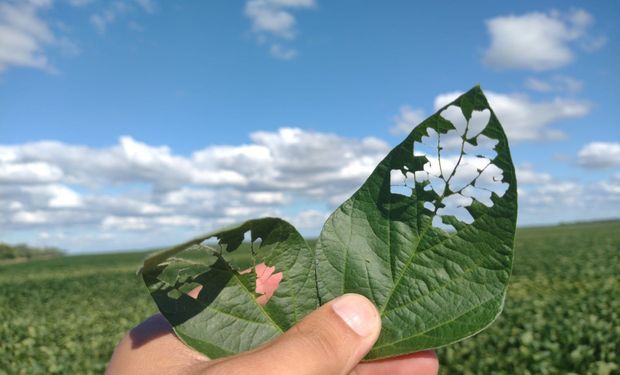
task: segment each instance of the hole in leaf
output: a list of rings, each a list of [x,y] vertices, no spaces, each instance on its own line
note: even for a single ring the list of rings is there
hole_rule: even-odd
[[[263,263],[255,265],[254,270],[256,277],[255,293],[258,293],[257,301],[259,304],[264,305],[269,301],[278,288],[283,278],[283,272],[274,273],[275,269],[274,265],[270,267]],[[239,272],[240,275],[248,274],[252,271],[252,267]]]
[[[426,201],[428,202],[424,202],[424,208],[428,209],[429,211],[433,212],[435,211],[435,207],[433,203]]]
[[[464,196],[460,194],[455,194],[445,197],[442,202],[446,207],[439,208],[437,212],[439,216],[449,215],[450,216],[454,216],[464,223],[469,224],[473,223],[474,219],[465,207],[470,206],[472,202],[472,198]]]
[[[486,109],[482,111],[473,111],[470,119],[467,125],[467,131],[466,138],[469,139],[477,135],[482,132],[488,123],[490,118],[490,110]]]
[[[391,170],[390,181],[390,191],[392,194],[396,194],[405,196],[409,197],[412,193],[412,187],[415,178],[414,174],[408,171],[404,175],[401,170],[397,169]]]
[[[432,226],[438,228],[442,229],[446,231],[451,232],[455,231],[455,229],[452,225],[446,224],[443,223],[442,218],[441,216],[437,215],[433,217],[432,222]]]
[[[460,107],[452,105],[447,108],[440,113],[440,116],[452,123],[458,133],[459,137],[465,135],[466,128],[467,126],[467,122],[461,111]]]
[[[488,137],[484,135],[479,135],[473,139],[474,144],[470,143],[471,139],[465,142],[464,147],[464,152],[469,155],[483,157],[491,160],[495,158],[497,154],[494,148],[497,145],[498,141],[494,139]]]
[[[199,285],[187,293],[186,294],[190,297],[194,299],[197,299],[199,294],[203,287],[202,285]]]
[[[497,154],[495,150],[498,141],[482,134],[490,119],[490,111],[486,109],[482,111],[473,111],[469,122],[465,117],[460,107],[453,105],[440,112],[440,116],[451,123],[454,128],[441,121],[437,121],[435,127],[426,129],[426,135],[422,136],[419,141],[414,143],[414,156],[426,156],[427,161],[419,171],[414,171],[414,178],[417,183],[427,183],[423,190],[436,192],[437,197],[424,202],[423,207],[433,214],[432,226],[446,230],[455,230],[453,226],[443,222],[443,217],[452,217],[461,222],[471,224],[475,220],[467,208],[472,205],[474,199],[489,207],[493,206],[492,197],[493,192],[501,197],[508,188],[508,184],[504,183],[502,170],[492,163]],[[453,223],[454,219],[447,220]]]

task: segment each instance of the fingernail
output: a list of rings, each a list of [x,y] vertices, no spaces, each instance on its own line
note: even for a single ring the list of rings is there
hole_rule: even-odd
[[[338,298],[332,303],[332,307],[335,313],[355,332],[360,336],[366,337],[372,334],[377,328],[377,313],[376,309],[368,299],[360,295],[354,294],[347,294]]]

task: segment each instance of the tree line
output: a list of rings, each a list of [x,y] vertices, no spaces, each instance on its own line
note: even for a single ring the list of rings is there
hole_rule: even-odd
[[[44,258],[63,255],[64,251],[55,247],[37,247],[24,244],[15,244],[13,245],[0,242],[0,260],[6,260],[23,259],[28,260],[38,258]]]

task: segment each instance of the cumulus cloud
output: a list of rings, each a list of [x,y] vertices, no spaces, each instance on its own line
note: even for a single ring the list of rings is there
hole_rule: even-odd
[[[385,142],[371,137],[360,139],[345,138],[334,134],[307,131],[297,128],[282,128],[275,132],[252,132],[249,144],[208,146],[187,156],[177,155],[168,146],[149,145],[127,136],[121,137],[117,144],[102,149],[53,141],[45,141],[13,145],[0,145],[0,225],[8,230],[15,231],[43,228],[52,234],[80,227],[111,234],[151,231],[175,227],[193,235],[213,228],[254,217],[281,216],[289,218],[307,230],[318,231],[325,215],[341,201],[333,201],[335,197],[345,198],[362,183],[389,149]],[[297,202],[305,202],[298,208],[294,208]]]
[[[620,167],[620,142],[593,142],[585,145],[578,153],[578,163],[584,167],[600,169],[601,168],[605,168]]]
[[[9,67],[14,66],[28,67],[50,71],[55,71],[50,63],[45,51],[45,47],[57,43],[57,38],[47,24],[40,16],[40,11],[51,7],[51,1],[12,1],[0,3],[0,73]]]
[[[424,120],[426,116],[423,110],[418,108],[413,108],[410,106],[406,105],[401,107],[398,114],[394,118],[394,125],[390,129],[390,134],[396,135],[409,134],[414,127]]]
[[[553,181],[552,177],[549,173],[537,172],[531,164],[524,164],[516,168],[517,181],[519,185],[542,185],[547,184]]]
[[[517,168],[520,223],[526,225],[581,221],[596,219],[617,218],[620,211],[620,173],[600,181],[592,182],[583,182],[575,179],[557,178],[553,177],[548,173],[536,171],[531,165],[525,165]]]
[[[248,0],[245,5],[245,15],[252,21],[252,31],[257,34],[260,42],[270,41],[270,53],[273,57],[284,60],[290,60],[296,57],[298,53],[296,49],[288,47],[281,43],[273,40],[284,40],[291,41],[296,38],[297,32],[296,26],[297,20],[291,11],[302,9],[307,9],[315,6],[315,0]]]
[[[584,82],[567,76],[554,76],[548,80],[533,78],[531,77],[526,80],[525,87],[533,91],[548,93],[552,92],[573,94],[582,90]]]
[[[284,60],[290,60],[296,57],[298,54],[297,50],[290,48],[285,47],[278,43],[275,43],[271,45],[270,50],[271,55],[276,58]]]
[[[150,145],[124,135],[115,145],[99,148],[48,141],[11,145],[0,145],[0,227],[14,239],[20,232],[30,240],[33,232],[46,234],[34,237],[36,243],[83,251],[167,245],[216,228],[255,217],[276,216],[287,219],[306,235],[317,235],[328,214],[360,185],[390,149],[385,142],[372,137],[357,139],[293,128],[282,128],[274,132],[260,131],[251,133],[248,144],[207,146],[188,155],[179,155],[165,145]],[[534,224],[611,217],[620,212],[620,173],[596,182],[584,183],[576,179],[558,179],[528,163],[517,166],[521,224]]]
[[[540,71],[554,69],[568,64],[574,60],[574,46],[579,46],[588,51],[595,50],[603,46],[605,42],[605,38],[601,36],[593,36],[588,32],[594,21],[593,15],[582,9],[573,9],[567,12],[552,11],[547,13],[535,12],[518,15],[499,16],[486,21],[487,29],[491,39],[491,43],[484,55],[484,63],[499,69],[526,69]]]
[[[0,3],[0,73],[11,67],[24,67],[43,70],[52,73],[58,72],[57,68],[52,64],[49,58],[49,53],[51,49],[59,51],[61,55],[71,57],[77,55],[80,51],[77,45],[63,33],[65,27],[45,20],[44,13],[52,9],[55,3],[51,0],[8,0]],[[124,15],[137,8],[152,14],[157,8],[154,0],[136,0],[131,2],[123,1],[116,1],[108,3],[101,9],[90,16],[90,22],[98,33],[104,34],[110,25]],[[92,3],[92,0],[67,0],[67,4],[77,7],[84,7]]]
[[[557,97],[552,100],[538,102],[532,101],[526,94],[508,94],[486,91],[485,93],[491,105],[505,129],[510,142],[554,140],[566,138],[566,134],[560,130],[548,127],[559,121],[582,117],[588,114],[591,106],[587,101]],[[435,109],[438,109],[455,99],[462,93],[458,92],[450,92],[439,95],[435,98]]]

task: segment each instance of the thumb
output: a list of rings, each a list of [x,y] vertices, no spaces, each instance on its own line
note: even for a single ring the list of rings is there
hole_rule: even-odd
[[[381,327],[381,321],[377,309],[367,298],[356,294],[347,294],[329,302],[310,314],[284,334],[271,342],[253,351],[220,361],[212,362],[208,372],[233,374],[240,373],[279,374],[327,375],[348,374],[363,358],[378,338]]]

